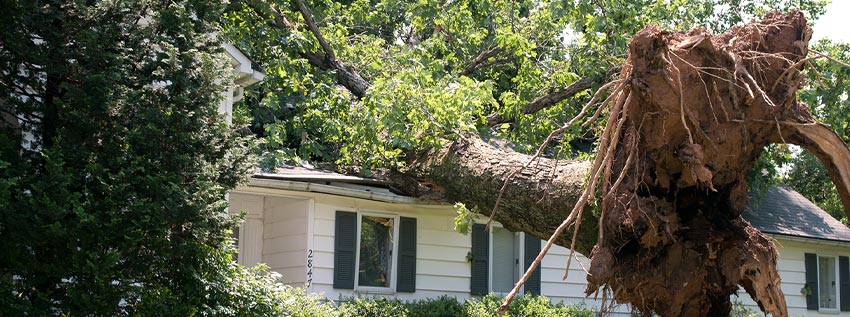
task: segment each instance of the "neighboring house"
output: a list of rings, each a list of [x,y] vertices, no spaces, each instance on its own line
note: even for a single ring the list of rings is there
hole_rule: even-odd
[[[513,233],[496,224],[488,232],[481,223],[474,225],[468,236],[454,231],[455,212],[452,206],[419,200],[399,194],[386,182],[300,168],[284,168],[275,173],[254,174],[247,185],[230,192],[230,211],[245,211],[247,219],[238,232],[238,262],[249,266],[262,262],[281,274],[287,284],[307,287],[308,292],[321,293],[328,299],[355,296],[392,296],[404,300],[429,298],[447,295],[462,299],[489,293],[504,294],[510,290],[539,251],[543,241],[522,233]],[[778,265],[791,315],[816,315],[819,311],[833,315],[846,305],[850,308],[850,291],[836,285],[846,277],[847,257],[850,253],[850,230],[790,189],[779,187],[770,190],[756,211],[748,210],[745,216],[757,227],[776,239],[780,257]],[[569,249],[555,246],[543,260],[539,269],[524,287],[523,293],[545,295],[555,302],[582,303],[597,310],[607,304],[600,299],[585,298],[587,257],[577,254],[570,267],[568,278],[563,280]],[[742,295],[740,301],[757,309],[747,295]],[[799,292],[806,285],[814,291],[808,297]],[[621,306],[612,311],[626,314],[629,308]]]
[[[743,215],[755,227],[774,239],[779,256],[777,268],[782,280],[781,284],[790,316],[850,316],[850,239],[850,229],[802,196],[785,185],[771,188],[758,202],[753,202]],[[742,303],[758,311],[757,305],[742,290],[740,297]]]

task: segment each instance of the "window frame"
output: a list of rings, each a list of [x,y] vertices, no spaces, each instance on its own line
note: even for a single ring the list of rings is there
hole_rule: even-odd
[[[494,289],[494,284],[493,280],[494,272],[494,247],[493,232],[492,228],[498,228],[506,230],[501,224],[491,223],[491,230],[488,230],[488,287],[488,291],[499,296],[507,296],[510,290],[506,293],[496,292]],[[514,277],[514,285],[520,280],[525,272],[523,261],[525,258],[525,235],[520,232],[512,232],[508,230],[510,232],[514,235],[515,243],[518,243],[519,247],[519,252],[517,255],[519,263],[515,263],[514,265],[518,265],[517,271],[518,275]],[[525,293],[525,285],[523,284],[518,293],[521,295]]]
[[[839,264],[838,260],[839,256],[831,253],[815,253],[817,261],[816,260],[816,265],[818,284],[818,296],[817,300],[818,304],[818,312],[831,313],[840,313],[841,305],[841,300],[840,293],[841,295]],[[831,258],[833,262],[835,281],[835,308],[827,308],[821,307],[821,298],[824,294],[820,290],[820,284],[821,270],[820,268],[821,258]]]
[[[378,211],[363,211],[357,210],[357,216],[354,273],[354,292],[370,294],[395,294],[396,290],[398,263],[398,252],[400,217],[398,214]],[[363,216],[373,216],[393,219],[393,239],[391,257],[390,278],[388,282],[389,287],[359,286],[360,252],[361,248],[362,220]]]

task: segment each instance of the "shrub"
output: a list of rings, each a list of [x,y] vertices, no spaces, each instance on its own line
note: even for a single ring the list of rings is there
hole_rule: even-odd
[[[513,301],[506,312],[505,316],[520,317],[540,317],[561,316],[590,317],[595,315],[592,311],[582,306],[568,305],[561,303],[552,304],[548,298],[544,296],[518,296]],[[491,294],[481,298],[482,299],[469,300],[464,303],[464,316],[475,317],[497,317],[496,309],[502,304],[503,298],[495,296]]]
[[[371,299],[353,298],[342,303],[339,308],[339,317],[409,317],[408,311],[404,304],[399,299],[375,298]]]
[[[286,287],[283,297],[283,302],[282,307],[283,317],[339,317],[339,309],[327,301],[320,294],[309,294],[302,288]]]
[[[297,310],[314,309],[309,305],[316,305],[321,304],[316,295],[304,294],[303,290],[299,293],[289,292],[306,298],[312,296],[311,300],[297,299],[298,304],[291,305],[286,308],[296,309],[289,316],[304,317],[323,316],[350,317],[497,317],[497,309],[504,299],[491,294],[480,298],[474,298],[462,302],[455,298],[444,295],[438,298],[419,300],[404,302],[398,299],[376,298],[342,298],[336,312],[329,312],[331,305],[323,304],[324,309],[316,309],[322,314],[298,314]],[[548,298],[544,296],[520,296],[515,298],[505,316],[514,317],[538,317],[563,316],[586,317],[595,316],[592,311],[582,306],[564,305],[563,303],[551,304]]]
[[[469,316],[464,311],[462,303],[457,300],[457,298],[444,295],[435,299],[419,300],[405,303],[405,305],[408,309],[408,317],[442,317]]]

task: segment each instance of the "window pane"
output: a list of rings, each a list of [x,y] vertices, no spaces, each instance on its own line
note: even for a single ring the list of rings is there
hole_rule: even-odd
[[[820,308],[830,308],[832,309],[837,308],[836,275],[836,266],[834,257],[818,257],[818,271],[819,275],[818,279],[819,297]]]
[[[358,286],[385,287],[390,287],[392,261],[393,233],[394,219],[381,217],[369,216],[363,215],[361,223],[360,248]]]
[[[492,291],[498,293],[509,293],[517,280],[518,259],[519,259],[518,245],[514,233],[503,228],[491,227],[492,233],[493,248],[492,257]]]

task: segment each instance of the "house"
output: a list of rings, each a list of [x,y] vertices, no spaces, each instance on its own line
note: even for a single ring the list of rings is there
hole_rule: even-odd
[[[777,268],[782,279],[781,287],[786,299],[789,316],[850,316],[850,239],[850,229],[798,193],[783,185],[768,189],[766,194],[757,201],[753,201],[743,215],[752,225],[774,239],[779,256]],[[758,311],[757,305],[742,291],[740,301]]]
[[[238,231],[238,262],[249,266],[262,262],[281,274],[287,284],[306,287],[308,292],[319,293],[330,299],[354,296],[393,296],[405,301],[448,295],[463,299],[488,293],[505,294],[510,290],[539,251],[543,241],[525,234],[510,232],[497,224],[489,231],[480,224],[473,225],[469,236],[454,231],[455,212],[452,206],[422,201],[399,194],[387,183],[377,180],[299,168],[284,168],[275,173],[254,174],[247,185],[234,189],[230,194],[230,211],[246,211],[246,220]],[[760,204],[749,209],[744,217],[775,239],[780,255],[778,264],[791,315],[848,315],[843,309],[850,309],[850,290],[838,284],[846,280],[850,247],[850,230],[795,192],[784,186],[770,189]],[[544,258],[538,271],[523,288],[523,294],[543,294],[555,302],[582,303],[596,310],[610,304],[600,299],[584,297],[588,259],[578,253],[571,263],[567,279],[563,280],[569,250],[556,245]],[[738,299],[745,305],[758,309],[747,294]],[[628,307],[621,306],[609,311],[628,315]],[[804,286],[811,290],[805,295],[800,293]]]

